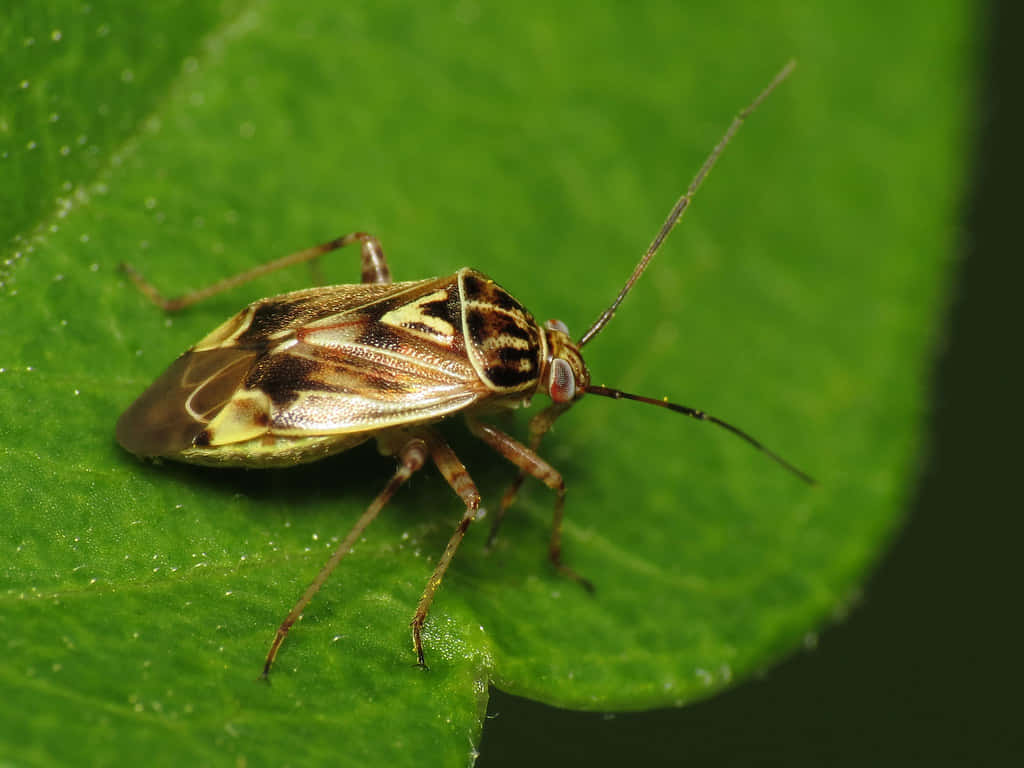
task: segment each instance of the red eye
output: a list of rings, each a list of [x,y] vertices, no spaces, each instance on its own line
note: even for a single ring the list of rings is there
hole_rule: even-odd
[[[561,332],[567,336],[569,335],[569,329],[565,323],[556,319],[549,319],[545,325],[547,329]]]
[[[549,394],[552,400],[557,403],[564,403],[572,401],[575,397],[576,390],[575,379],[571,366],[567,361],[561,358],[552,359],[549,383]]]

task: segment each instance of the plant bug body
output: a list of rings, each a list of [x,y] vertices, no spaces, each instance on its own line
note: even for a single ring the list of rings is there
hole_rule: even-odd
[[[176,299],[166,299],[129,266],[123,265],[137,287],[164,311],[175,311],[274,270],[308,261],[345,246],[359,245],[362,283],[306,289],[256,301],[218,327],[181,356],[123,413],[115,429],[118,442],[133,454],[215,466],[280,467],[318,460],[375,438],[382,453],[398,459],[394,474],[360,517],[277,630],[262,670],[266,677],[287,634],[325,581],[397,490],[425,464],[433,462],[465,508],[424,589],[410,626],[418,665],[426,666],[421,631],[447,568],[480,507],[480,494],[464,465],[432,425],[441,420],[462,413],[470,432],[514,465],[519,473],[504,495],[488,536],[491,543],[524,478],[534,477],[556,493],[548,556],[556,569],[591,591],[592,584],[562,562],[561,532],[566,486],[560,473],[537,454],[540,442],[556,420],[585,394],[645,402],[723,426],[807,482],[810,478],[741,430],[696,409],[592,384],[580,350],[604,328],[676,223],[739,125],[795,66],[791,61],[747,108],[738,114],[673,209],[617,297],[577,342],[572,340],[565,325],[556,319],[542,324],[511,294],[481,272],[464,267],[451,276],[394,283],[382,247],[372,235],[357,232],[290,255]],[[527,444],[483,421],[488,412],[527,405],[540,392],[553,401],[531,419]]]

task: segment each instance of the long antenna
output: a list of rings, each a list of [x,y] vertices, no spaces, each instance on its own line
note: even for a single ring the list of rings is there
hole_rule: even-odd
[[[579,340],[578,346],[583,347],[607,325],[626,296],[630,291],[664,241],[682,217],[692,199],[724,149],[742,124],[779,84],[787,78],[796,66],[796,60],[790,60],[750,105],[738,113],[722,137],[706,159],[684,194],[676,203],[659,231],[616,298]]]
[[[810,476],[787,461],[747,433],[732,425],[700,410],[662,400],[650,398],[602,386],[590,385],[586,388],[586,393],[608,397],[612,399],[628,399],[665,408],[699,420],[713,423],[731,432],[771,458],[777,463],[810,485],[816,485],[816,481]]]

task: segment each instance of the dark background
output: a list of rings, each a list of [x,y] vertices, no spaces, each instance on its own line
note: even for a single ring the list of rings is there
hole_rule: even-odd
[[[1024,765],[1024,707],[1021,702],[1019,615],[1021,611],[1022,503],[1014,473],[1020,472],[1020,379],[1017,372],[1023,351],[1019,313],[1010,309],[1021,302],[1024,249],[1021,224],[1024,189],[1021,32],[1024,28],[1024,3],[1002,0],[987,8],[988,43],[978,68],[982,80],[972,126],[974,139],[961,211],[959,257],[943,348],[935,351],[929,441],[908,522],[867,584],[863,600],[844,623],[822,633],[817,649],[792,657],[762,678],[685,709],[610,716],[563,711],[493,691],[478,768],[530,765],[608,765],[640,760],[657,764],[740,765]]]

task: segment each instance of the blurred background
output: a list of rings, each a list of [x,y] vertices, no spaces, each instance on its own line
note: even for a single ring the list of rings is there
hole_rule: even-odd
[[[1022,110],[1020,34],[1024,27],[1024,7],[1013,0],[999,0],[988,5],[984,26],[989,38],[978,68],[983,78],[974,117],[975,154],[969,165],[971,187],[963,196],[961,258],[947,322],[946,345],[934,367],[929,442],[910,518],[846,621],[822,633],[817,646],[790,659],[764,676],[704,702],[679,710],[613,715],[566,712],[493,691],[478,766],[617,765],[636,760],[665,765],[1012,765],[1024,757],[1020,697],[1020,611],[1021,505],[1018,485],[1021,345],[1011,323],[1024,274],[1020,231]]]

